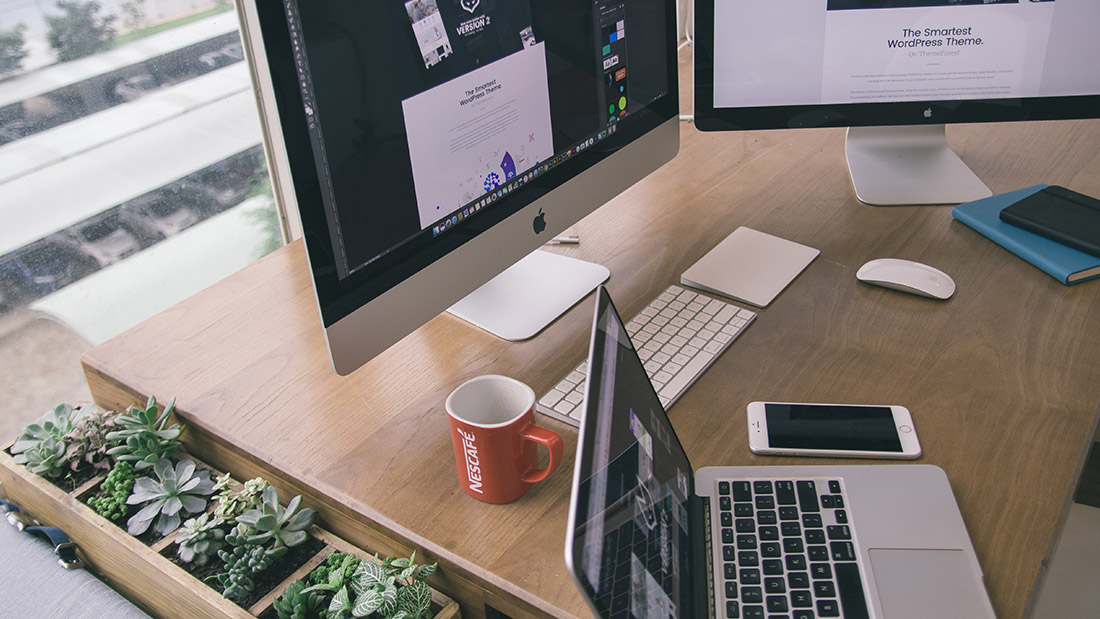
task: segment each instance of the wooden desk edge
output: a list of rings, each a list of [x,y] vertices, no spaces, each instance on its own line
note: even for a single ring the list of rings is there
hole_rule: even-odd
[[[317,509],[322,525],[352,543],[383,556],[408,556],[414,549],[422,559],[439,562],[440,570],[431,582],[434,587],[458,602],[465,617],[484,617],[488,607],[514,617],[540,615],[566,618],[574,616],[546,606],[525,591],[478,568],[469,562],[415,534],[360,504],[361,514],[340,500],[339,493],[309,486],[293,475],[257,460],[208,429],[178,406],[176,412],[180,424],[185,426],[183,440],[188,451],[201,455],[204,461],[217,468],[231,473],[237,480],[261,476],[285,496],[301,494],[306,503]],[[146,402],[150,394],[139,385],[125,385],[101,371],[91,355],[85,354],[80,360],[94,403],[102,408],[121,411],[133,404]]]

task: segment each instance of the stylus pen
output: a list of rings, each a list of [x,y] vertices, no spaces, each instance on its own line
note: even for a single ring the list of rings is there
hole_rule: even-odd
[[[546,244],[550,245],[579,244],[579,235],[562,235],[564,236],[559,236],[552,239]]]

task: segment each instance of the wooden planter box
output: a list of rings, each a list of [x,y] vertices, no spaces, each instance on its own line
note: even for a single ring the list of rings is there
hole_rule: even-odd
[[[91,492],[106,475],[97,476],[68,493],[16,463],[8,451],[10,442],[0,452],[0,480],[10,500],[44,524],[61,528],[77,544],[86,568],[91,570],[128,599],[154,616],[187,619],[206,619],[217,617],[248,619],[277,617],[271,604],[290,583],[303,578],[323,561],[331,551],[343,551],[366,559],[373,555],[316,526],[311,527],[310,534],[324,543],[324,547],[264,597],[246,611],[160,553],[172,544],[178,531],[148,546],[90,508],[80,498]],[[432,609],[436,619],[456,619],[461,616],[457,603],[432,588]],[[188,455],[192,459],[201,465],[201,461]]]

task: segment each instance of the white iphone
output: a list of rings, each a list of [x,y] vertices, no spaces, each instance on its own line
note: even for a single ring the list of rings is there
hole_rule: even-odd
[[[921,455],[921,449],[909,411],[903,406],[880,406],[798,403],[752,402],[747,408],[750,449],[756,454],[832,457],[915,459]]]

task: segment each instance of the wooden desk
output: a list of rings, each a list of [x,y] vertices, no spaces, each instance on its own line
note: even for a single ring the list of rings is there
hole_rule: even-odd
[[[951,218],[950,207],[882,208],[862,205],[855,200],[843,162],[843,130],[701,134],[685,123],[679,157],[575,227],[583,243],[552,250],[602,263],[613,271],[608,287],[624,315],[631,315],[736,227],[745,225],[821,249],[821,254],[669,412],[694,465],[779,465],[794,459],[758,457],[748,451],[743,409],[753,399],[900,404],[910,407],[925,450],[921,461],[945,468],[975,544],[998,617],[1024,616],[1068,506],[1096,426],[1100,388],[1100,281],[1066,287]],[[321,510],[325,526],[354,542],[384,553],[416,548],[445,568],[437,587],[462,602],[466,616],[480,616],[483,602],[511,615],[589,615],[562,560],[571,464],[513,504],[496,507],[475,501],[459,490],[443,401],[452,389],[475,374],[500,373],[518,377],[541,394],[583,357],[589,336],[591,297],[528,342],[507,343],[443,314],[346,379],[329,368],[301,244],[296,242],[84,355],[83,364],[98,404],[117,407],[146,399],[176,397],[191,450],[241,478],[263,473],[285,492],[302,492]],[[1100,121],[951,127],[948,138],[963,158],[998,193],[1041,182],[1057,183],[1100,196]],[[938,302],[859,284],[853,274],[868,259],[891,256],[913,259],[945,269],[959,284],[954,299]],[[545,417],[541,422],[566,437],[566,463],[575,457],[576,432]]]

